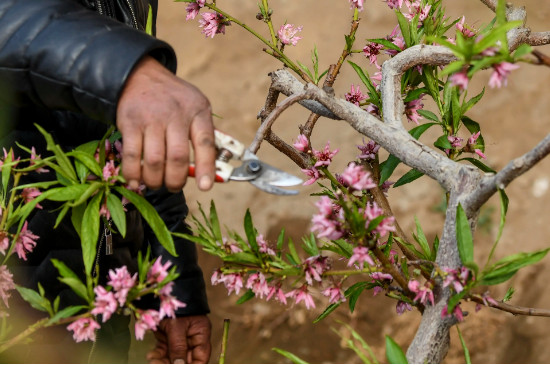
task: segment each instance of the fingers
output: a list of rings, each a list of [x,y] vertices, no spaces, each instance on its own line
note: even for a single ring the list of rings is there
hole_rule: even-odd
[[[160,124],[149,124],[144,132],[143,153],[143,160],[142,175],[143,181],[149,188],[158,188],[162,187],[165,165],[165,146],[166,148],[165,131]]]
[[[123,149],[122,153],[123,157],[122,172],[124,177],[127,181],[131,189],[137,189],[141,180],[141,168],[142,146],[142,135],[141,130],[129,128],[120,128],[121,133],[124,137]]]
[[[213,185],[215,174],[215,164],[216,154],[213,123],[209,107],[196,115],[190,129],[191,140],[195,153],[195,161],[196,167],[195,174],[197,182],[197,186],[204,191],[209,190]]]
[[[175,192],[181,190],[186,181],[189,165],[189,152],[188,129],[184,129],[175,124],[171,124],[167,126],[166,135],[166,144],[167,148],[166,153],[166,164],[164,174],[165,185],[169,191]]]

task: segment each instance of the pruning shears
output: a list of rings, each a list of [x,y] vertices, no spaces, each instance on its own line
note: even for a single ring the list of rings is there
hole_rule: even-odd
[[[254,153],[245,148],[244,144],[232,137],[218,130],[215,130],[215,143],[217,151],[215,182],[242,181],[246,181],[266,192],[277,195],[294,195],[298,194],[298,190],[288,190],[279,188],[300,184],[302,180],[295,176],[287,173],[267,164],[259,159]],[[190,163],[189,172],[189,176],[195,177],[195,165]],[[234,166],[228,162],[234,160],[242,162],[240,166]]]

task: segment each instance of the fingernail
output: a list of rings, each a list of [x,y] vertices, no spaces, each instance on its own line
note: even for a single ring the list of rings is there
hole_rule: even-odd
[[[134,190],[138,188],[139,186],[139,184],[137,180],[131,180],[128,182],[128,186],[130,189],[134,189]]]
[[[202,190],[207,190],[211,188],[212,182],[211,178],[210,177],[205,175],[206,176],[202,176],[199,182],[199,188]]]
[[[185,364],[186,362],[182,359],[176,359],[175,361],[174,359],[174,364]]]

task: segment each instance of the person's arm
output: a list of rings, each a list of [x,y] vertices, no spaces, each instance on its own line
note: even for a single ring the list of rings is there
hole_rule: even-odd
[[[178,257],[171,256],[158,241],[148,225],[145,225],[145,237],[151,248],[151,256],[156,257],[162,257],[162,262],[169,260],[176,266],[179,276],[174,282],[172,293],[178,300],[184,302],[186,306],[175,311],[177,318],[162,320],[155,334],[157,341],[156,347],[148,353],[148,360],[153,363],[162,363],[167,361],[173,363],[177,360],[182,360],[187,363],[207,363],[210,357],[211,347],[210,342],[211,326],[207,315],[210,311],[207,302],[205,285],[202,272],[197,262],[197,253],[195,244],[184,239],[173,238]],[[146,196],[147,200],[153,205],[171,232],[191,233],[185,222],[188,210],[182,193],[171,194],[165,188],[153,191],[147,191]]]
[[[197,185],[203,190],[210,189],[214,178],[214,162],[215,156],[213,126],[209,102],[198,89],[175,76],[176,56],[169,45],[142,32],[89,10],[71,0],[3,0],[0,4],[0,100],[16,106],[37,105],[51,109],[71,110],[101,121],[118,124],[124,140],[123,174],[133,188],[142,180],[147,186],[155,188],[165,185],[172,191],[180,190],[186,182],[189,158],[189,140],[195,148]]]

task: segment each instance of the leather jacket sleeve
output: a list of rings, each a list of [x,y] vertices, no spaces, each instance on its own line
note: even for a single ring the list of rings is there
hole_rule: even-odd
[[[169,260],[177,267],[177,271],[180,275],[175,281],[172,293],[179,301],[185,302],[187,306],[176,311],[177,316],[205,314],[209,313],[205,285],[202,272],[197,262],[197,251],[194,243],[181,238],[174,237],[174,243],[178,257],[171,256],[158,241],[148,225],[144,222],[145,240],[150,245],[152,257],[162,256],[162,262]],[[171,193],[164,189],[148,191],[145,197],[154,207],[171,232],[191,233],[185,221],[188,211],[183,193]]]
[[[107,17],[98,14],[71,0],[1,0],[0,5],[0,101],[17,106],[37,105],[55,110],[60,109],[82,113],[94,119],[110,123],[115,121],[117,103],[126,80],[135,65],[146,55],[152,55],[174,73],[176,68],[176,55],[169,45],[142,32]]]

